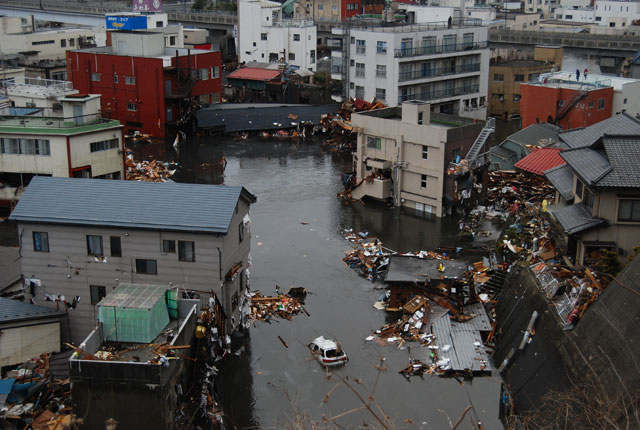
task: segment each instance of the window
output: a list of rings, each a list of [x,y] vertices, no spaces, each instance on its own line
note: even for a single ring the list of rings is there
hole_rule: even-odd
[[[0,140],[0,154],[13,154],[36,155],[50,155],[50,145],[49,140],[37,139],[24,139],[2,138]]]
[[[597,109],[600,110],[604,109],[605,105],[605,98],[602,98],[598,100],[598,104]]]
[[[103,253],[103,249],[102,236],[94,235],[86,235],[87,247],[87,251],[88,255],[101,256],[105,255]]]
[[[418,112],[418,116],[417,123],[418,125],[422,125],[423,123],[423,112]],[[423,159],[427,157],[424,157],[425,153],[425,148],[427,147],[423,147]]]
[[[69,39],[69,43],[70,47],[74,47],[75,45],[75,39]]]
[[[566,14],[565,17],[566,20],[570,20],[573,19],[573,16],[569,14]]]
[[[576,181],[576,187],[575,196],[576,196],[581,199],[582,199],[583,188],[583,184],[578,178]]]
[[[48,233],[44,232],[37,232],[33,231],[33,239],[34,251],[39,252],[49,252],[49,248]]]
[[[320,3],[317,5],[317,9],[319,10],[323,10],[323,5],[324,4]]]
[[[355,44],[355,37],[350,37],[350,44]]]
[[[627,104],[627,98],[624,98],[623,100],[623,104]]]
[[[310,50],[310,64],[314,64],[316,61],[316,51],[314,50]]]
[[[386,77],[386,65],[377,65],[376,68],[376,77]]]
[[[357,39],[356,42],[356,54],[365,54],[366,50],[366,41]]]
[[[125,76],[125,84],[128,85],[135,85],[136,81],[134,76]]]
[[[384,101],[386,100],[386,89],[382,88],[376,88],[376,91],[375,96],[377,100]]]
[[[207,68],[201,68],[203,69],[199,69],[200,75],[200,80],[208,80],[209,78],[209,69]]]
[[[424,189],[427,187],[427,175],[422,174],[421,177],[420,183],[420,187]]]
[[[113,149],[118,149],[119,147],[119,142],[117,138],[116,139],[112,139],[104,141],[95,142],[91,142],[90,145],[90,152],[95,152]]]
[[[165,253],[176,253],[175,240],[163,240],[162,243],[162,252]]]
[[[136,259],[136,271],[138,274],[142,274],[157,275],[157,261],[149,259]]]
[[[262,41],[266,41],[267,39],[267,33],[261,33],[261,39]]]
[[[354,67],[355,65],[355,60],[351,59],[350,62],[350,67]]]
[[[426,37],[423,37],[421,41],[421,48],[422,54],[428,54],[435,53],[436,51],[437,38],[434,36],[430,36]]]
[[[295,61],[295,53],[291,53],[291,51],[288,55],[289,62],[290,61]]]
[[[515,74],[514,77],[514,81],[517,82],[524,82],[524,74]]]
[[[372,136],[367,136],[367,148],[375,149],[380,150],[381,148],[381,138]]]
[[[504,74],[496,74],[498,73],[494,74],[494,82],[503,82],[504,80]]]
[[[119,75],[115,74],[114,73],[113,78],[114,83],[116,83],[117,85],[118,81],[118,76]]]
[[[564,106],[564,100],[558,100],[558,106],[560,107]]]
[[[460,148],[455,148],[453,149],[452,150],[452,161],[454,161],[457,163],[459,162],[458,158],[460,154]]]
[[[385,54],[387,51],[387,42],[385,41],[377,41],[377,53],[380,54]]]
[[[597,16],[595,18],[596,23],[597,22],[601,22],[602,18],[603,17]]]
[[[532,73],[528,75],[528,81],[537,81],[539,76],[539,73]]]
[[[492,99],[495,100],[503,101],[504,97],[503,94],[495,93],[492,94]]]
[[[513,102],[515,103],[519,103],[521,99],[521,95],[519,94],[513,94]]]
[[[364,86],[356,86],[355,89],[355,97],[360,99],[364,99]]]
[[[588,108],[593,108],[595,104],[594,101],[589,101],[588,106]]]
[[[584,206],[588,208],[590,213],[593,209],[594,197],[594,195],[585,185],[584,189],[584,193],[582,202]]]
[[[56,42],[53,40],[45,40],[43,41],[35,41],[31,43],[33,47],[34,46],[41,45],[53,44]]]
[[[212,79],[220,78],[219,77],[219,67],[217,66],[213,67],[211,67],[211,75]]]
[[[193,241],[178,241],[178,251],[179,261],[191,262],[195,262],[195,249]]]
[[[360,78],[364,78],[365,76],[365,64],[363,63],[356,63],[356,69],[355,76]]]
[[[428,146],[424,145],[422,145],[422,159],[428,159]]]
[[[119,180],[121,179],[121,175],[119,171],[108,173],[106,174],[93,176],[94,179],[102,179],[115,180]]]
[[[443,51],[446,52],[454,52],[456,49],[456,36],[455,34],[453,35],[445,35],[443,38]]]
[[[101,74],[99,73],[91,73],[91,81],[95,81],[99,82],[101,79]]]
[[[171,46],[175,46],[177,41],[177,37],[175,36],[170,36],[169,39],[169,45]]]
[[[138,109],[137,104],[133,103],[127,103],[127,110],[129,111],[136,112]]]
[[[121,244],[121,240],[120,236],[110,236],[110,242],[111,256],[114,257],[121,257],[122,255]]]
[[[242,221],[239,225],[238,230],[239,228],[239,243],[241,243],[244,241],[245,235],[245,227],[243,222]]]
[[[60,46],[64,48],[65,46],[66,48],[66,39],[61,39],[60,42]]]
[[[350,82],[349,85],[349,89],[353,89],[355,88],[355,84],[352,82]]]
[[[94,285],[90,285],[90,295],[91,305],[97,305],[106,295],[106,287],[104,286]]]
[[[463,36],[463,43],[462,48],[466,50],[466,49],[470,49],[473,47],[474,35],[473,33],[464,33]]]
[[[617,216],[618,221],[640,222],[640,200],[636,199],[619,199],[618,218]]]
[[[293,36],[293,40],[296,41],[300,41],[300,34],[294,34]]]

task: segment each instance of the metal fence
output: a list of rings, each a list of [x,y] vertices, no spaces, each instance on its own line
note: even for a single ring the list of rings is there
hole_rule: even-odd
[[[464,73],[477,72],[480,70],[480,63],[474,63],[472,64],[465,64],[452,67],[428,68],[399,73],[398,77],[398,81],[401,82],[420,79]]]

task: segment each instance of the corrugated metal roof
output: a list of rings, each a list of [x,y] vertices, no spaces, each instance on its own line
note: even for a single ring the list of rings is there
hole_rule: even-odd
[[[491,331],[492,329],[491,323],[487,313],[486,309],[482,303],[476,303],[464,306],[464,314],[475,314],[476,316],[465,323],[471,325],[474,329],[482,331]]]
[[[503,148],[503,144],[501,144],[490,148],[490,153],[504,160],[517,156],[515,152],[507,148]]]
[[[237,203],[241,195],[251,203],[255,202],[255,197],[241,187],[196,184],[162,183],[129,181],[67,178],[35,176],[9,218],[16,221],[63,224],[107,226],[159,230],[187,231],[226,234]]]
[[[625,113],[616,115],[585,128],[570,130],[558,133],[559,139],[565,144],[567,148],[577,148],[590,146],[594,143],[601,137],[606,134],[627,135],[640,135],[640,121]]]
[[[557,209],[553,209],[552,213],[554,216],[562,226],[566,234],[574,234],[597,226],[604,223],[604,220],[592,217],[587,211],[581,203],[576,204]]]
[[[123,283],[104,297],[98,304],[98,306],[114,307],[119,308],[152,309],[159,300],[164,300],[165,293],[170,288],[168,286],[141,284],[135,284]]]
[[[200,109],[196,112],[197,128],[204,129],[220,128],[227,133],[250,130],[276,130],[295,127],[291,124],[303,121],[309,121],[315,124],[319,123],[322,115],[337,112],[338,104],[316,105],[286,105],[274,104],[270,105],[260,104],[253,106],[234,109],[231,104]],[[299,115],[295,121],[288,118],[289,114]]]
[[[544,172],[545,176],[551,183],[565,200],[570,201],[573,197],[573,174],[570,169],[565,163],[563,165],[555,167]]]
[[[32,304],[10,299],[0,298],[0,323],[17,322],[27,320],[34,320],[53,317],[63,317],[67,314],[65,312],[42,306]]]
[[[536,148],[528,155],[513,165],[522,170],[539,175],[543,175],[543,171],[565,164],[565,161],[559,156],[560,148],[550,148],[546,147],[544,148]]]
[[[280,76],[280,72],[277,70],[261,68],[242,67],[242,68],[237,69],[228,75],[226,79],[239,79],[246,80],[265,81],[269,81],[274,79]]]
[[[567,163],[570,168],[587,184],[592,185],[598,179],[602,177],[605,173],[611,169],[611,165],[604,151],[600,150],[596,150],[589,148],[580,148],[562,151],[560,155]]]

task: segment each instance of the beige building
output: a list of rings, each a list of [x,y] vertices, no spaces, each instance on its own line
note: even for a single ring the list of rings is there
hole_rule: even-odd
[[[352,198],[359,199],[366,196],[381,200],[391,200],[396,205],[414,209],[418,212],[443,216],[458,202],[457,177],[446,175],[449,163],[467,154],[484,125],[471,119],[430,112],[430,103],[418,101],[408,101],[397,107],[353,114],[352,123],[358,129],[357,148],[354,159],[357,186],[352,190]]]
[[[538,80],[540,74],[550,72],[554,70],[561,70],[563,47],[557,47],[535,46],[533,58],[520,59],[504,58],[500,56],[492,58],[490,66],[489,85],[489,116],[502,117],[507,119],[520,116],[520,84]]]
[[[629,135],[604,135],[589,146],[573,148],[560,152],[561,157],[566,161],[566,168],[572,174],[563,180],[570,182],[574,204],[551,211],[568,236],[569,255],[575,258],[576,264],[587,264],[595,262],[603,249],[616,252],[621,262],[626,261],[627,256],[633,252],[633,247],[640,246],[640,179],[635,168],[640,162],[640,133]],[[640,125],[640,121],[622,114],[621,118],[637,129]],[[558,188],[562,188],[562,184],[553,183]]]

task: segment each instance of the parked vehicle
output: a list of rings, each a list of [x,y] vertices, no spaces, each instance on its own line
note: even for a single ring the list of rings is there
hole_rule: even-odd
[[[308,345],[312,353],[322,365],[329,367],[343,365],[349,360],[346,354],[339,345],[334,340],[325,339],[322,335],[314,340]]]

